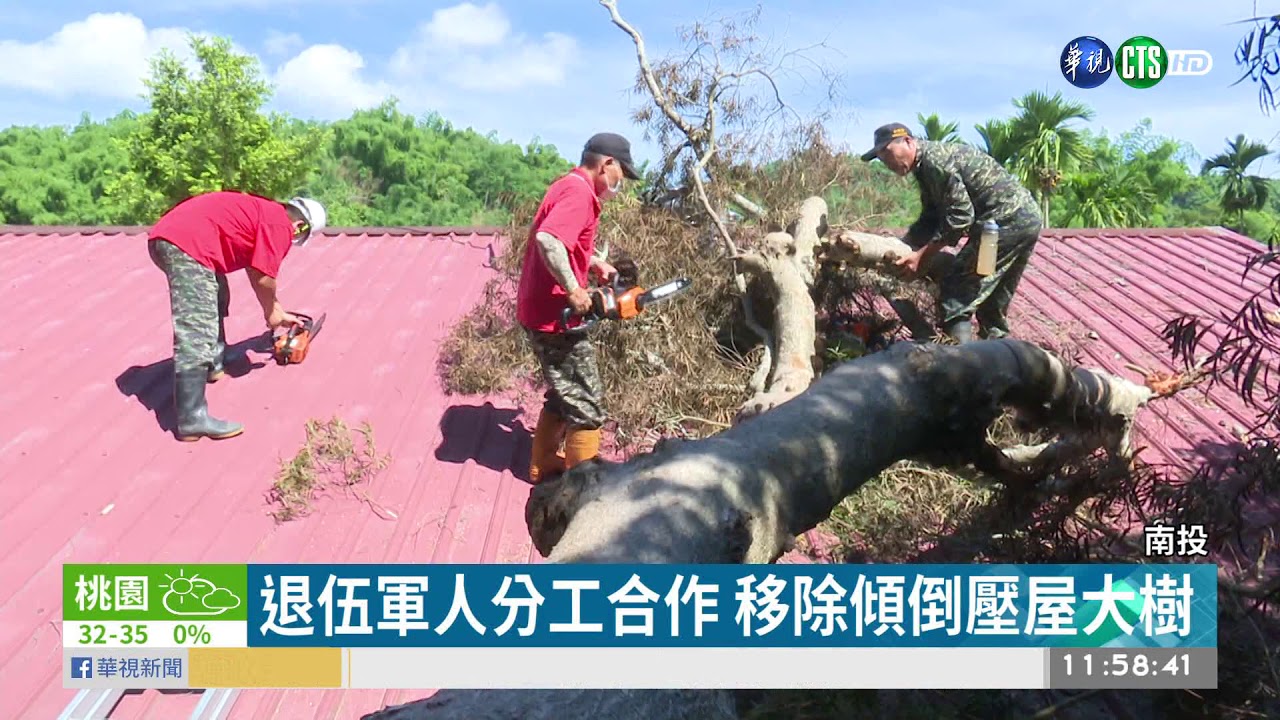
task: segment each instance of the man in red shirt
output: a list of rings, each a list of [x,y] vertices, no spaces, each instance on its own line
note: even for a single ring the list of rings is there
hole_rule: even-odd
[[[607,252],[596,252],[596,234],[602,203],[620,193],[624,179],[639,179],[630,154],[630,143],[619,134],[603,133],[591,137],[584,147],[579,166],[550,185],[534,217],[528,238],[517,296],[517,318],[529,336],[548,388],[533,438],[530,468],[530,482],[537,483],[554,473],[598,456],[604,418],[602,388],[593,345],[574,320],[569,328],[559,326],[566,305],[579,316],[591,308],[587,287],[589,272],[608,283],[617,272],[605,259]],[[562,468],[557,452],[563,433],[564,459]]]
[[[296,324],[297,318],[284,311],[277,297],[277,278],[282,260],[294,245],[300,245],[326,225],[326,211],[318,201],[298,197],[284,203],[245,193],[221,191],[194,196],[174,206],[154,226],[147,237],[150,257],[168,279],[174,338],[176,434],[180,440],[193,441],[201,437],[228,438],[244,432],[241,424],[214,418],[208,414],[204,385],[222,378],[226,344],[224,321],[230,307],[226,274],[246,269],[270,329]]]

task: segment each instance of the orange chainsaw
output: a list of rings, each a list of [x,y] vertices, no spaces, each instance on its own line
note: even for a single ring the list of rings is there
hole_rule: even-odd
[[[648,289],[637,285],[625,286],[616,281],[614,285],[593,289],[591,293],[591,308],[582,316],[583,320],[579,325],[569,328],[569,321],[574,315],[571,308],[566,307],[562,312],[560,324],[562,330],[587,330],[603,319],[616,320],[630,320],[641,314],[649,305],[668,298],[689,288],[692,283],[691,278],[678,278]]]
[[[322,314],[318,320],[313,320],[311,316],[301,313],[290,313],[298,318],[299,322],[289,328],[286,332],[275,337],[273,348],[273,356],[277,364],[282,365],[297,364],[302,362],[307,356],[311,342],[320,331],[328,314]]]

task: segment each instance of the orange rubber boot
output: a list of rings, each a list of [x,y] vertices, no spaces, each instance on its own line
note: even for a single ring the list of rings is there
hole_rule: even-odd
[[[565,424],[565,419],[543,408],[540,414],[532,441],[531,458],[529,473],[530,482],[535,484],[561,469],[557,460],[556,453]]]
[[[574,429],[567,434],[565,442],[565,468],[570,469],[581,463],[594,458],[598,457],[601,440],[601,429]]]

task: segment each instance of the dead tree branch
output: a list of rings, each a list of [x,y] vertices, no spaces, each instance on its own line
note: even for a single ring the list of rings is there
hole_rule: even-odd
[[[696,128],[681,115],[657,79],[647,56],[643,38],[639,32],[621,16],[615,0],[598,0],[608,10],[613,24],[630,36],[635,46],[640,74],[655,103],[669,121],[685,135],[698,158],[690,175],[700,202],[715,226],[731,259],[739,254],[732,236],[724,222],[723,214],[713,207],[702,178],[708,163],[715,154],[715,130],[716,94],[710,94],[707,105],[707,117],[703,128]]]
[[[738,104],[735,96],[740,82],[747,78],[763,79],[778,111],[786,110],[777,83],[761,58],[749,54],[727,68],[720,52],[732,43],[711,43],[702,31],[695,31],[696,47],[676,69],[663,64],[657,71],[648,57],[641,33],[623,18],[615,0],[598,0],[609,12],[612,23],[628,35],[635,46],[640,79],[663,118],[685,138],[679,145],[692,151],[687,176],[699,202],[735,266],[735,282],[745,302],[749,303],[744,273],[760,278],[775,301],[772,328],[762,328],[748,306],[744,306],[749,321],[765,343],[765,353],[751,386],[754,395],[741,407],[740,420],[768,410],[804,391],[815,375],[816,336],[814,303],[811,294],[815,272],[815,251],[826,229],[826,204],[819,196],[805,200],[787,231],[770,233],[752,250],[741,250],[726,223],[726,215],[712,198],[707,183],[716,179],[711,164],[718,159],[721,116],[733,117]],[[722,194],[759,220],[766,210],[739,192],[724,190]],[[695,122],[682,114],[680,105],[696,107],[701,120]],[[693,74],[680,82],[680,68]],[[664,78],[674,86],[664,88]],[[712,58],[703,63],[703,52]]]

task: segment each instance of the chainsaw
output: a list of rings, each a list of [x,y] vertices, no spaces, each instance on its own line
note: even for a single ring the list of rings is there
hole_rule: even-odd
[[[289,328],[286,332],[275,337],[273,349],[273,356],[278,365],[298,364],[305,360],[309,350],[310,343],[321,330],[327,314],[322,314],[318,320],[313,320],[311,316],[296,312],[291,314],[298,318],[299,322]]]
[[[584,331],[593,327],[602,319],[617,320],[630,320],[642,313],[649,305],[668,298],[688,289],[692,283],[691,278],[678,278],[648,289],[636,285],[626,286],[617,280],[613,285],[591,290],[591,308],[582,316],[583,322],[571,329]],[[562,312],[560,324],[562,330],[568,330],[569,321],[574,315],[571,308],[566,307]]]

